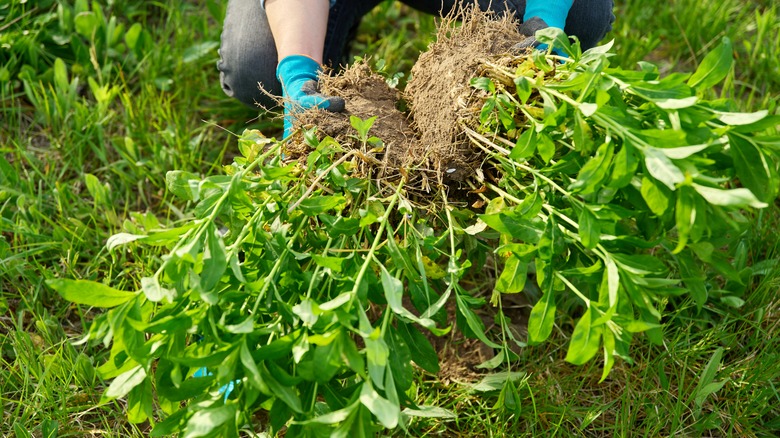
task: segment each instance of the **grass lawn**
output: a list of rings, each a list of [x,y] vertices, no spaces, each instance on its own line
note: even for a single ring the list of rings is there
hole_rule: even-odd
[[[151,246],[109,251],[105,242],[113,234],[181,224],[191,217],[191,206],[166,190],[166,172],[177,169],[205,176],[220,174],[237,152],[236,134],[250,127],[271,136],[281,133],[279,117],[249,109],[222,94],[215,65],[225,4],[214,0],[196,2],[60,1],[0,3],[0,436],[144,436],[151,430],[148,423],[130,424],[124,399],[100,403],[106,384],[96,370],[109,357],[107,346],[77,343],[101,310],[68,303],[44,283],[50,278],[73,278],[105,282],[124,290],[137,290],[140,279],[158,269],[164,249]],[[569,330],[556,329],[547,344],[523,349],[513,371],[518,372],[518,410],[502,410],[499,391],[474,390],[474,382],[445,381],[422,371],[415,374],[414,395],[416,403],[440,406],[458,414],[453,418],[417,418],[408,426],[410,436],[779,436],[780,428],[780,203],[749,215],[752,226],[733,255],[753,271],[743,295],[728,305],[708,306],[696,313],[693,299],[671,299],[664,314],[664,343],[653,346],[639,335],[631,348],[632,363],[618,361],[609,377],[602,383],[600,359],[578,367],[564,361]],[[724,86],[711,90],[712,98],[733,98],[743,111],[765,110],[780,115],[780,7],[771,0],[710,2],[685,0],[662,4],[630,0],[617,3],[615,27],[606,39],[615,39],[613,64],[632,69],[641,61],[653,62],[665,73],[693,71],[725,35],[733,41],[736,63]],[[435,21],[388,0],[364,19],[353,48],[354,55],[372,54],[371,62],[390,75],[402,72],[402,86],[414,61],[435,34]]]

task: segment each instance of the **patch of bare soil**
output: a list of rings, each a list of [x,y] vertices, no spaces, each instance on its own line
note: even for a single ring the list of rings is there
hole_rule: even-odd
[[[479,365],[493,358],[498,352],[479,340],[465,337],[461,329],[450,331],[448,335],[440,337],[430,334],[428,338],[438,355],[440,367],[437,377],[444,384],[473,381],[486,371],[478,368]],[[512,337],[523,342],[527,339],[527,324],[531,306],[525,294],[501,294],[501,307],[506,323],[507,329],[512,332]],[[502,337],[501,328],[497,323],[498,308],[491,306],[486,306],[475,310],[485,327],[486,336],[500,343]],[[457,324],[455,316],[457,312],[455,302],[449,302],[446,308],[448,316],[448,324]],[[515,353],[520,354],[520,348],[510,340],[508,345]]]

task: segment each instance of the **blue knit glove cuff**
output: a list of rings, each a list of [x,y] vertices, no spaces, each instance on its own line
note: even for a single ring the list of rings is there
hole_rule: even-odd
[[[303,55],[290,55],[281,60],[277,66],[276,75],[282,86],[284,109],[284,138],[288,137],[292,132],[293,121],[295,114],[310,108],[318,108],[339,113],[344,110],[345,104],[344,99],[339,97],[322,95],[318,89],[318,78],[321,71],[321,65],[311,58]]]
[[[564,29],[568,14],[573,4],[573,0],[527,0],[526,7],[523,18],[524,22],[534,17],[540,18],[550,27],[554,27]]]

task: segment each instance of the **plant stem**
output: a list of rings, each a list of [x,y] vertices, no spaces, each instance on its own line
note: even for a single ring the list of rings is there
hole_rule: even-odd
[[[297,208],[303,200],[307,199],[318,185],[318,183],[336,167],[344,162],[348,158],[354,155],[357,150],[353,149],[345,154],[338,160],[333,163],[324,171],[317,176],[303,195],[295,202],[289,207],[287,213],[289,214]]]
[[[402,180],[396,188],[396,192],[392,197],[383,217],[378,230],[368,254],[365,259],[355,280],[355,283],[351,292],[350,307],[354,301],[354,300],[357,295],[357,291],[370,264],[374,257],[375,252],[379,246],[386,227],[389,220],[389,216],[395,206],[400,194],[404,181]],[[389,238],[393,238],[393,236],[389,236]]]

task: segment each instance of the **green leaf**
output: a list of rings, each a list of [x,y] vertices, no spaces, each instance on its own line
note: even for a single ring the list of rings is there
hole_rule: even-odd
[[[44,419],[41,423],[41,434],[42,438],[57,438],[59,430],[59,425],[58,421],[51,419]]]
[[[570,185],[569,189],[578,193],[584,196],[591,194],[601,189],[602,185],[608,177],[608,171],[614,155],[614,145],[612,141],[607,141],[598,148],[595,156],[587,161],[580,170],[575,181]]]
[[[482,321],[469,306],[465,299],[460,293],[456,293],[456,300],[458,312],[465,318],[468,328],[473,332],[476,337],[491,348],[501,348],[501,346],[490,340],[485,335],[485,328]],[[457,292],[460,292],[459,287]]]
[[[542,233],[542,231],[538,225],[526,219],[512,217],[506,214],[500,213],[494,214],[484,214],[479,216],[488,226],[501,233],[507,235],[524,242],[531,243],[537,243]]]
[[[536,147],[539,155],[541,157],[545,164],[549,163],[556,151],[554,142],[548,133],[543,132],[538,135],[537,143]]]
[[[267,395],[272,395],[271,390],[261,377],[258,367],[248,348],[247,341],[242,342],[240,353],[240,359],[244,369],[249,384],[261,392]]]
[[[107,400],[111,400],[125,396],[135,387],[142,383],[146,379],[147,375],[145,368],[141,365],[138,365],[133,368],[123,373],[114,379],[103,395],[103,398]]]
[[[536,149],[537,141],[537,135],[535,129],[529,128],[524,131],[518,138],[515,146],[511,151],[508,157],[513,160],[520,161],[524,161],[529,157],[533,155]]]
[[[204,291],[211,291],[218,285],[228,266],[226,250],[225,245],[214,223],[210,223],[206,230],[206,243],[202,259],[203,263],[203,267],[200,275],[201,279],[200,284]]]
[[[322,424],[329,425],[341,423],[349,417],[359,405],[357,400],[356,402],[342,409],[330,412],[308,420],[293,422],[296,424]]]
[[[663,154],[670,158],[679,160],[687,158],[693,155],[705,150],[709,148],[713,144],[698,144],[700,145],[681,146],[677,147],[663,148],[659,149]]]
[[[223,328],[226,332],[236,334],[248,334],[254,332],[254,317],[248,316],[242,321],[236,324],[219,324],[220,328]]]
[[[367,140],[368,135],[368,131],[370,130],[377,118],[377,116],[373,116],[367,119],[363,120],[353,115],[350,115],[350,124],[358,133],[359,138],[363,141]]]
[[[762,202],[771,202],[776,197],[780,188],[776,165],[759,147],[755,142],[738,135],[729,135],[732,157],[738,178],[744,187],[748,189]]]
[[[153,393],[151,379],[146,379],[143,384],[137,386],[131,390],[127,397],[127,404],[126,413],[129,421],[134,424],[143,423],[148,419],[153,417]]]
[[[722,112],[716,111],[715,114],[717,119],[726,124],[735,126],[742,125],[750,125],[758,122],[767,117],[769,114],[768,110],[760,110],[752,113],[730,112]]]
[[[743,125],[734,126],[731,130],[732,132],[743,133],[760,133],[767,130],[772,129],[780,125],[780,113],[775,115],[770,115],[753,124]]]
[[[531,311],[528,323],[528,340],[529,344],[538,344],[546,340],[551,334],[554,322],[556,307],[553,289],[549,287],[540,300],[535,304]]]
[[[665,185],[674,192],[677,184],[682,183],[685,179],[682,172],[661,150],[652,147],[644,148],[645,162],[647,170],[653,177]]]
[[[592,327],[592,307],[591,305],[586,311],[577,323],[573,332],[565,360],[576,365],[581,365],[593,358],[598,351],[603,327]]]
[[[578,107],[577,107],[582,114],[583,116],[588,117],[592,116],[598,109],[598,105],[593,103],[582,102]]]
[[[155,438],[160,437],[168,437],[173,435],[180,430],[180,429],[184,424],[184,418],[188,413],[188,409],[180,409],[160,422],[155,424],[149,436]]]
[[[363,383],[359,399],[362,404],[374,414],[383,426],[389,429],[395,428],[397,426],[400,413],[400,407],[379,395],[368,382]]]
[[[672,110],[682,109],[691,107],[695,105],[699,101],[699,97],[695,96],[689,96],[691,97],[679,98],[672,98],[668,99],[656,100],[654,102],[657,106],[663,109]]]
[[[768,204],[759,201],[751,191],[745,188],[727,189],[721,189],[708,187],[693,183],[692,185],[697,192],[708,202],[714,205],[736,207],[745,207],[762,208],[767,207]]]
[[[91,174],[87,173],[84,177],[85,177],[85,184],[90,195],[93,198],[94,204],[97,207],[106,204],[108,200],[107,188],[101,184],[99,179],[95,176]]]
[[[136,331],[144,331],[148,333],[159,333],[181,331],[189,328],[194,324],[190,313],[181,313],[177,314],[164,316],[157,315],[148,323],[142,322],[128,317],[126,320]]]
[[[346,259],[338,257],[334,257],[322,256],[316,254],[312,254],[312,259],[318,266],[329,269],[334,272],[338,273],[342,272],[343,266]]]
[[[420,418],[435,418],[449,420],[457,419],[457,415],[451,410],[436,406],[422,405],[417,405],[417,409],[407,408],[402,411],[402,414],[406,416]]]
[[[261,363],[258,367],[261,378],[268,387],[273,395],[281,400],[294,411],[297,413],[303,413],[301,401],[297,393],[293,387],[286,386],[282,384],[273,377],[266,368],[265,365]]]
[[[551,48],[555,47],[562,50],[567,56],[572,57],[575,55],[574,51],[568,38],[562,29],[551,27],[546,27],[535,32],[535,36],[540,43],[546,44]]]
[[[733,50],[731,40],[725,36],[716,48],[705,56],[695,73],[690,77],[687,83],[690,86],[699,90],[706,90],[721,82],[726,77],[730,70],[733,63]]]
[[[658,216],[663,216],[666,212],[668,210],[673,193],[665,186],[653,178],[643,176],[640,191],[643,198],[652,212]]]
[[[193,438],[205,436],[212,434],[218,428],[229,421],[235,419],[237,405],[232,403],[212,408],[196,410],[187,422],[185,431],[184,438]]]
[[[330,210],[336,210],[340,211],[346,204],[346,199],[340,195],[335,195],[331,196],[318,196],[306,199],[301,202],[298,207],[303,213],[309,216],[314,216]]]
[[[121,291],[101,283],[85,280],[53,279],[45,281],[47,285],[58,292],[65,299],[75,303],[98,307],[109,308],[122,304],[135,297],[138,293],[133,293]]]
[[[514,78],[514,82],[516,87],[516,92],[519,99],[523,104],[526,104],[532,92],[532,83],[530,79],[526,77],[521,75]]]
[[[501,274],[496,283],[495,288],[498,292],[507,293],[518,293],[522,291],[526,283],[528,262],[517,257],[516,255],[512,254],[507,259]]]
[[[199,198],[200,189],[199,188],[200,178],[193,173],[179,170],[166,172],[166,186],[171,193],[183,200],[188,201],[197,201]]]
[[[495,93],[495,86],[493,82],[490,78],[484,77],[474,77],[469,82],[471,87],[491,93]]]
[[[605,261],[605,265],[606,269],[604,273],[606,279],[608,302],[610,309],[614,309],[617,304],[618,291],[620,284],[620,277],[618,268],[613,259],[607,255]]]
[[[109,237],[106,242],[106,248],[109,252],[113,251],[116,247],[121,246],[134,241],[146,239],[149,235],[143,235],[127,233],[118,233]]]
[[[328,233],[330,237],[334,238],[342,236],[351,236],[357,233],[360,228],[360,220],[356,218],[347,218],[339,216],[336,220],[328,224]],[[321,219],[324,215],[320,215]]]
[[[638,333],[653,329],[662,327],[662,324],[653,323],[640,320],[634,320],[623,326],[627,331],[631,333]]]
[[[523,372],[501,372],[487,375],[478,382],[470,387],[472,391],[481,392],[488,392],[501,390],[507,381],[511,380],[512,381],[519,380],[527,377],[527,373]]]
[[[403,296],[403,284],[401,280],[392,276],[383,265],[380,265],[381,271],[381,281],[387,302],[393,312],[406,318],[412,321],[417,322],[426,327],[431,328],[435,327],[435,322],[427,318],[419,318],[404,307],[402,302]]]
[[[614,364],[616,354],[619,354],[616,350],[615,336],[609,328],[603,328],[603,344],[604,362],[603,371],[599,383],[603,382],[609,374]]]
[[[166,298],[171,303],[175,297],[175,291],[168,289],[162,287],[157,277],[143,277],[141,280],[141,287],[143,292],[147,299],[153,302],[159,302]]]
[[[595,248],[599,244],[601,233],[600,224],[595,216],[587,206],[584,206],[579,212],[578,225],[580,238],[582,243],[586,248],[591,249]]]
[[[706,277],[701,269],[700,263],[695,261],[690,251],[687,249],[678,253],[675,257],[678,263],[680,272],[681,279],[689,291],[698,309],[701,309],[706,302],[708,297],[708,293],[705,282]]]
[[[22,425],[22,420],[17,420],[19,421],[15,421],[13,426],[16,438],[29,438],[33,436],[26,427]]]
[[[135,51],[136,48],[143,29],[143,26],[139,23],[135,23],[126,31],[124,39],[127,46],[131,51]]]
[[[718,347],[713,354],[708,363],[703,370],[696,388],[693,394],[694,398],[694,402],[697,408],[701,409],[706,398],[711,394],[721,389],[728,379],[720,382],[713,382],[716,376],[718,369],[721,365],[721,362],[724,350],[722,347]]]
[[[696,206],[694,198],[693,189],[686,187],[681,187],[678,194],[675,211],[675,218],[678,237],[678,244],[672,253],[678,253],[685,247],[688,241],[693,223],[696,218]]]
[[[572,140],[577,151],[585,155],[585,154],[590,155],[593,151],[594,142],[592,138],[592,130],[590,126],[580,113],[575,113],[574,118],[573,135]]]
[[[92,38],[93,33],[97,32],[98,28],[100,25],[100,20],[94,12],[90,11],[87,11],[78,13],[74,19],[75,30],[81,35],[87,38]]]
[[[630,183],[634,176],[638,167],[639,161],[636,155],[635,148],[625,142],[623,146],[618,152],[614,159],[611,177],[608,186],[614,189],[619,189],[624,187]]]
[[[436,352],[428,339],[413,325],[398,321],[397,328],[399,334],[410,348],[412,359],[415,363],[423,369],[433,374],[437,374],[440,368]]]

